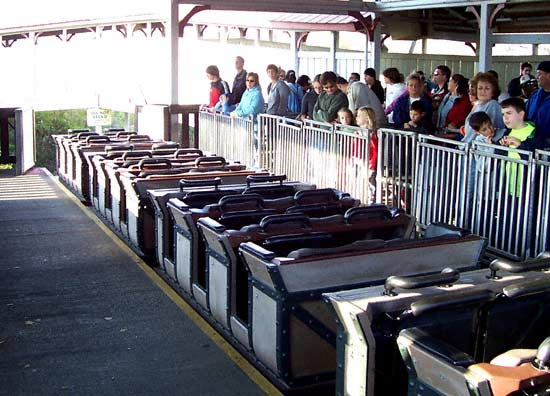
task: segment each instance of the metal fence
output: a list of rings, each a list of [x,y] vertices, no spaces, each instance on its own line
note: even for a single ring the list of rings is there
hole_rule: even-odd
[[[434,221],[452,224],[462,227],[469,227],[469,211],[470,207],[467,195],[469,161],[468,144],[448,140],[432,136],[419,135],[417,139],[416,183],[414,187],[415,205],[412,211],[416,217],[419,226],[424,227]]]
[[[536,208],[534,211],[535,224],[534,239],[534,255],[537,255],[549,249],[550,245],[548,227],[550,223],[550,151],[537,150],[535,154],[535,181],[536,185],[534,201],[536,202]]]
[[[380,128],[377,133],[378,139],[378,151],[376,183],[376,201],[391,206],[404,209],[410,214],[414,205],[414,199],[413,188],[415,180],[417,134],[414,132],[402,131]]]
[[[471,164],[471,173],[475,172],[474,187],[468,194],[472,201],[472,217],[471,226],[472,232],[487,238],[490,249],[501,255],[509,256],[514,259],[523,259],[531,255],[531,238],[533,222],[533,217],[531,212],[533,208],[534,168],[533,153],[474,141],[470,150]]]
[[[201,111],[199,115],[199,121],[201,130],[199,142],[200,142],[200,149],[207,152],[214,153],[227,159],[238,161],[244,164],[253,164],[255,159],[254,140],[256,124],[251,118],[234,118],[217,113],[213,113]]]
[[[309,120],[304,122],[268,115],[261,115],[257,118],[260,125],[259,165],[278,174],[286,174],[288,179],[305,181],[323,187],[333,187],[349,193],[365,202],[370,202],[370,186],[369,181],[371,172],[368,168],[370,154],[368,148],[370,143],[369,132],[357,127],[328,124]]]
[[[414,132],[386,129],[377,130],[377,141],[371,137],[369,131],[355,127],[327,124],[310,121],[303,122],[270,115],[259,115],[256,126],[249,120],[242,120],[245,126],[239,131],[239,120],[206,113],[201,115],[201,148],[249,164],[256,164],[278,174],[286,174],[289,180],[299,180],[315,184],[319,187],[333,187],[349,193],[364,203],[375,201],[403,209],[416,217],[418,226],[422,228],[433,222],[442,222],[469,229],[487,238],[490,250],[499,255],[519,259],[533,257],[549,248],[550,196],[550,152],[540,151],[533,153],[475,142],[471,145],[434,136],[418,135]],[[377,143],[376,171],[369,169],[372,154],[371,147]],[[254,142],[255,127],[258,137]],[[258,161],[254,162],[255,149]]]

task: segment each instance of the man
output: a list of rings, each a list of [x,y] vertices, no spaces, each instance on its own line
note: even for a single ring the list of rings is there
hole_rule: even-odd
[[[220,101],[220,97],[223,95],[229,95],[230,93],[229,87],[227,83],[220,78],[219,70],[216,65],[209,65],[206,69],[206,74],[208,79],[211,83],[209,98],[210,98],[208,107],[213,111],[215,107]]]
[[[367,68],[364,72],[364,81],[375,94],[379,100],[382,105],[385,100],[385,93],[380,81],[376,79],[376,72],[374,68]]]
[[[354,72],[352,72],[349,77],[348,80],[351,84],[351,82],[360,81],[360,75],[358,73]]]
[[[508,87],[508,94],[512,97],[521,97],[522,93],[520,86],[520,79],[524,76],[528,76],[534,79],[535,77],[531,75],[532,69],[532,65],[528,62],[523,62],[520,66],[520,75],[514,78],[509,82]]]
[[[527,118],[535,123],[538,137],[545,140],[545,147],[550,147],[550,61],[543,61],[538,65],[536,75],[539,85],[539,89],[532,94],[527,103]]]
[[[436,85],[430,92],[430,96],[432,100],[433,111],[436,113],[439,106],[444,97],[448,92],[448,82],[451,76],[451,71],[449,67],[445,65],[439,65],[434,69],[433,76],[433,81]]]
[[[348,100],[346,94],[339,89],[337,85],[337,77],[335,73],[331,71],[327,71],[321,75],[320,82],[323,89],[323,92],[318,96],[317,101],[314,107],[313,116],[313,120],[328,123],[336,122],[337,114],[340,109],[348,107]]]
[[[336,81],[337,83],[338,89],[347,94],[349,105],[349,109],[355,114],[358,109],[362,107],[368,107],[374,110],[376,117],[377,126],[384,126],[386,123],[386,118],[381,104],[374,92],[365,84],[358,81],[349,83],[343,77],[338,77]]]
[[[235,66],[237,73],[233,81],[232,92],[232,104],[236,104],[240,103],[243,94],[246,89],[246,78],[247,72],[244,68],[244,58],[238,55],[235,60]]]
[[[266,111],[266,114],[284,116],[288,114],[288,99],[290,92],[290,90],[284,81],[279,79],[279,68],[273,64],[269,64],[267,67],[266,72],[270,80],[270,87],[268,95],[268,103]]]
[[[537,79],[526,75],[521,77],[520,82],[520,87],[522,92],[522,96],[520,98],[524,99],[525,103],[529,99],[534,92],[539,88]]]

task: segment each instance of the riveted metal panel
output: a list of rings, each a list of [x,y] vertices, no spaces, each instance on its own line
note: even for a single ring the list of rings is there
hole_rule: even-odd
[[[178,283],[182,286],[184,290],[191,294],[192,294],[191,280],[192,252],[191,241],[180,233],[176,233],[176,242],[177,246],[176,253],[176,275]]]
[[[255,353],[262,363],[277,373],[277,302],[256,288],[252,288],[253,315],[252,316],[252,346]]]
[[[228,300],[228,288],[229,284],[228,279],[228,267],[225,265],[212,255],[209,255],[207,260],[208,264],[208,276],[209,282],[207,294],[212,316],[225,327],[229,329],[228,316],[229,303]]]

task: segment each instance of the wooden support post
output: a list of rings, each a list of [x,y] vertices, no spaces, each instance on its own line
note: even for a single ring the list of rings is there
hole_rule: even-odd
[[[170,60],[168,73],[169,83],[168,81],[169,91],[167,96],[168,104],[178,104],[179,100],[179,52],[178,48],[179,34],[179,0],[166,0],[168,3],[169,18],[167,19],[166,34],[167,48]],[[179,129],[178,116],[170,115],[170,121],[169,136],[173,136]]]
[[[339,32],[331,32],[332,38],[330,42],[329,54],[328,65],[328,70],[333,71],[338,74],[337,65],[336,54],[339,44]]]
[[[478,51],[479,58],[479,62],[478,71],[486,71],[491,69],[492,65],[492,30],[490,27],[490,19],[492,8],[488,3],[485,2],[481,4],[481,8],[479,24],[480,36]]]

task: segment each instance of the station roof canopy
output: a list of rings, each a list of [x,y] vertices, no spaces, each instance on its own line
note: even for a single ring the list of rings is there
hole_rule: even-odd
[[[382,33],[391,35],[394,39],[404,39],[415,40],[421,38],[451,39],[476,42],[479,37],[479,5],[485,3],[493,6],[490,22],[494,34],[519,33],[550,33],[550,8],[548,0],[489,0],[485,1],[465,0],[343,0],[298,2],[291,0],[266,1],[262,0],[204,0],[190,1],[186,0],[179,3],[200,5],[201,12],[194,14],[188,21],[193,24],[198,24],[239,27],[256,27],[300,31],[363,31],[368,27],[360,18],[366,18],[366,23],[371,23],[370,15],[376,15],[376,21],[382,28]],[[239,13],[238,10],[259,11],[259,13]]]
[[[475,42],[479,40],[479,18],[481,4],[491,5],[490,27],[495,35],[514,33],[530,34],[524,42],[536,44],[549,42],[550,28],[550,9],[548,0],[310,0],[306,1],[286,0],[178,0],[180,5],[180,16],[182,27],[189,24],[223,26],[243,28],[249,27],[298,31],[357,31],[365,33],[379,25],[383,34],[391,35],[395,39],[405,39],[436,38]],[[121,30],[120,24],[135,24],[140,30],[147,22],[160,29],[167,16],[157,2],[140,2],[149,5],[149,9],[141,8],[139,13],[132,10],[132,3],[128,3],[126,14],[118,16],[110,15],[108,7],[95,14],[85,13],[78,15],[78,5],[74,1],[74,17],[39,23],[30,23],[22,25],[0,23],[0,35],[2,40],[28,38],[28,32],[36,32],[40,36],[80,33],[93,30],[95,26],[102,26],[103,30],[114,29]]]

